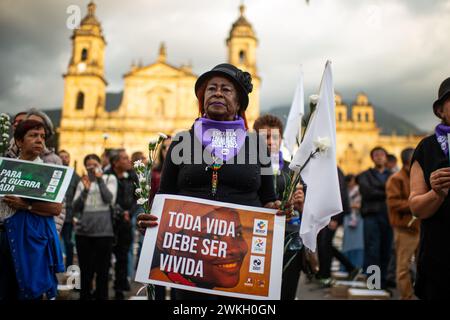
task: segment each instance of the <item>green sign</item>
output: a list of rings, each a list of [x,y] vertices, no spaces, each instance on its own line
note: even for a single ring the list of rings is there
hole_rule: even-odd
[[[64,199],[65,194],[70,183],[73,172],[73,168],[58,165],[39,163],[34,162],[0,157],[0,196],[7,195],[13,195],[21,197],[35,199],[45,201],[61,203]]]

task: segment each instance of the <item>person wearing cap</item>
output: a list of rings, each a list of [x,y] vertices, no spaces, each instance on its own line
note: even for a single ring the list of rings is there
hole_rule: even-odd
[[[281,300],[294,300],[296,296],[300,273],[302,269],[307,273],[307,268],[303,268],[303,244],[299,234],[300,222],[300,215],[303,209],[304,196],[303,187],[304,181],[297,186],[297,189],[293,196],[297,203],[302,205],[294,208],[296,214],[290,219],[286,219],[285,232],[285,249],[283,259],[283,268],[281,294]],[[277,117],[270,114],[266,114],[257,118],[253,126],[254,130],[264,138],[270,152],[274,179],[273,183],[277,199],[282,199],[286,187],[290,178],[289,162],[285,161],[281,149],[283,134],[283,122]]]
[[[195,85],[195,91],[199,104],[199,116],[189,131],[180,133],[174,137],[167,154],[162,171],[160,188],[158,193],[165,194],[174,194],[252,206],[271,208],[280,208],[280,201],[276,200],[274,189],[271,165],[267,147],[263,142],[259,140],[256,133],[249,133],[245,114],[249,101],[249,94],[253,89],[251,75],[230,64],[224,63],[216,66],[211,70],[201,75]],[[153,227],[157,225],[156,216],[142,214],[136,219],[141,232],[147,227]],[[200,298],[212,298],[205,295],[184,292],[177,289],[177,298],[193,299]],[[288,206],[288,212],[292,212],[292,206]]]
[[[421,300],[450,299],[450,279],[447,275],[450,269],[450,197],[449,193],[450,183],[449,139],[450,129],[450,77],[441,83],[438,93],[438,98],[433,105],[434,114],[442,121],[435,127],[435,133],[423,139],[417,147],[413,155],[411,163],[410,181],[411,193],[409,199],[409,203],[412,214],[421,220],[421,236],[420,240],[417,270],[417,276],[415,284],[415,293]]]

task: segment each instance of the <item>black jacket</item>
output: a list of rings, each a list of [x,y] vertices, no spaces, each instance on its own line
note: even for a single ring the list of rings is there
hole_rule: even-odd
[[[203,155],[209,156],[208,152],[203,152],[204,148],[194,135],[193,129],[177,134],[170,146],[163,166],[159,194],[172,194],[188,196],[259,207],[276,200],[272,174],[260,174],[264,171],[272,170],[266,145],[260,145],[256,135],[248,132],[244,145],[240,150],[237,156],[233,159],[235,163],[225,163],[218,171],[218,184],[217,191],[214,196],[211,191],[212,171],[208,166]],[[195,159],[195,151],[201,148],[199,159]],[[257,156],[262,151],[267,157],[261,161],[261,157]],[[181,163],[176,163],[178,155],[184,159]],[[241,163],[236,163],[239,158],[246,159]],[[251,145],[257,145],[256,150]]]
[[[347,186],[345,181],[345,177],[341,169],[338,166],[337,170],[338,172],[338,178],[341,197],[341,199],[343,210],[342,212],[332,217],[331,219],[337,221],[339,225],[343,225],[343,219],[344,215],[351,213],[351,208],[350,203]]]
[[[361,195],[362,199],[361,206],[361,215],[366,216],[372,214],[387,214],[386,193],[385,187],[386,181],[383,181],[378,178],[377,175],[376,169],[372,168],[363,172],[357,177],[357,181]]]
[[[118,204],[123,211],[129,211],[129,214],[132,215],[135,213],[138,207],[137,202],[137,197],[135,191],[137,187],[136,187],[139,183],[138,178],[136,174],[133,170],[128,171],[126,177],[119,178],[111,168],[104,173],[108,174],[112,174],[116,176],[118,183],[118,187],[116,204]]]
[[[66,192],[65,201],[66,210],[65,223],[71,223],[73,219],[73,205],[76,189],[80,181],[80,178],[78,174],[74,172],[72,177],[68,188]]]

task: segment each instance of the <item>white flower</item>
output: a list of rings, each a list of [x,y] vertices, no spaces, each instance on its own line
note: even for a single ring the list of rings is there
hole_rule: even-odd
[[[315,94],[311,95],[309,97],[310,104],[311,103],[315,105],[317,105],[319,99],[319,95]]]
[[[163,133],[159,132],[158,134],[159,138],[163,140],[168,138],[167,135],[166,135]]]
[[[143,183],[146,182],[146,177],[142,174],[140,174],[139,177],[139,182]]]
[[[135,191],[137,195],[138,194],[142,193],[142,189],[141,188],[137,188]]]
[[[2,137],[6,139],[10,138],[9,137],[9,135],[7,133],[3,133]]]
[[[143,198],[141,198],[137,200],[137,204],[142,205],[147,202],[147,199]]]
[[[330,148],[331,144],[329,137],[318,137],[317,140],[314,141],[314,147],[315,145],[316,149],[319,149],[319,152],[324,152],[328,149]]]
[[[155,150],[158,143],[158,140],[156,139],[154,139],[150,141],[149,144],[149,149],[150,151]]]
[[[143,160],[138,160],[134,162],[134,167],[135,169],[144,168],[145,166],[145,164],[141,161]]]
[[[105,133],[104,135],[103,133],[103,139],[105,140],[109,139],[109,134]]]
[[[1,116],[3,118],[7,121],[11,120],[10,119],[9,115],[8,115],[4,113],[2,113]]]

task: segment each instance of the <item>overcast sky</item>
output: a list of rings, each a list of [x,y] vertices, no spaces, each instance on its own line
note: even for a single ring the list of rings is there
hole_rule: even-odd
[[[290,104],[299,74],[299,66],[303,65],[305,80],[305,90],[308,95],[317,91],[326,59],[332,60],[336,91],[341,93],[345,101],[352,100],[360,90],[367,93],[371,102],[405,118],[425,130],[430,130],[437,121],[433,115],[431,105],[436,98],[438,86],[450,73],[450,0],[311,0],[308,6],[304,0],[246,0],[246,16],[253,26],[259,41],[257,60],[260,75],[262,79],[261,104],[263,110],[276,106]],[[169,63],[175,65],[192,62],[194,73],[200,74],[227,59],[225,42],[232,24],[238,17],[239,0],[216,1],[208,0],[96,0],[98,17],[101,22],[107,43],[106,54],[106,77],[109,84],[107,91],[116,92],[123,89],[123,75],[128,71],[133,60],[140,60],[146,65],[155,61],[161,40],[166,43]],[[12,113],[31,106],[54,109],[61,106],[63,97],[63,78],[71,53],[71,31],[66,25],[69,15],[66,11],[71,4],[79,5],[84,17],[88,1],[62,0],[0,0],[0,110]]]

